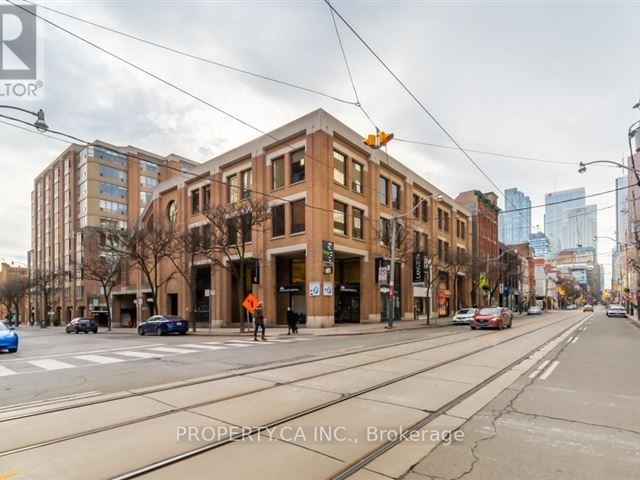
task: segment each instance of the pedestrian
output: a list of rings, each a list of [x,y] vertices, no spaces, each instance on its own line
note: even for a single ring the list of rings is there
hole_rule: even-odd
[[[254,341],[258,341],[257,336],[259,327],[262,331],[262,335],[261,337],[262,341],[266,341],[265,334],[264,314],[263,307],[263,302],[259,302],[257,307],[253,314],[255,327],[254,328]]]
[[[292,331],[295,335],[298,331],[297,325],[298,315],[294,312],[293,312],[291,306],[287,307],[287,317],[288,331],[288,335],[290,335]]]

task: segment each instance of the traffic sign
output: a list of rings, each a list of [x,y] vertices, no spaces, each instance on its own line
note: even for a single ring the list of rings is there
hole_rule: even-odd
[[[257,307],[259,303],[259,301],[257,297],[256,297],[251,293],[249,293],[242,303],[242,306],[251,313],[253,314]]]

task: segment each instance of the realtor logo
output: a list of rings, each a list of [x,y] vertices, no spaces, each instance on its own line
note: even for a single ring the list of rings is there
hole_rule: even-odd
[[[27,5],[18,7],[17,6],[0,6],[0,79],[23,80],[35,80],[37,75],[37,46],[36,23],[36,7]]]

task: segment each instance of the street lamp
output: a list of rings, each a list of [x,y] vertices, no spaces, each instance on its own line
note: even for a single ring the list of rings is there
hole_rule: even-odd
[[[42,109],[40,109],[36,112],[25,109],[18,107],[7,105],[0,105],[0,108],[5,108],[15,110],[26,113],[32,115],[36,117],[36,121],[31,125],[35,127],[38,132],[43,133],[49,130],[49,128],[45,121],[45,115]],[[16,120],[11,117],[0,115],[1,116],[12,120]]]
[[[389,303],[388,324],[387,328],[393,328],[395,309],[395,293],[394,288],[395,266],[397,227],[398,220],[411,214],[425,201],[429,198],[433,197],[433,193],[420,201],[408,211],[402,214],[395,214],[392,216],[391,223],[392,230],[391,235],[391,247],[389,281]],[[435,199],[439,202],[443,202],[444,198],[442,194],[437,194]]]
[[[595,160],[597,161],[586,162],[588,163],[582,162],[579,163],[578,173],[582,174],[586,172],[587,166],[595,164],[605,163],[614,165],[620,168],[626,169],[635,173],[634,169],[623,164],[617,162],[606,160]]]

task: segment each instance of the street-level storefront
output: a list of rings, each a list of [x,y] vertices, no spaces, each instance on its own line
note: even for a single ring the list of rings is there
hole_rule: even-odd
[[[401,306],[402,290],[401,277],[402,271],[400,263],[396,262],[394,276],[394,287],[392,292],[389,285],[390,279],[390,261],[383,259],[377,259],[378,263],[376,269],[378,276],[380,291],[380,314],[382,322],[388,322],[389,316],[390,298],[393,298],[394,314],[395,320],[401,320]]]
[[[334,292],[335,300],[334,323],[360,323],[360,257],[353,258],[336,259],[335,266],[335,281]]]
[[[279,256],[275,256],[276,274],[276,324],[287,324],[287,308],[291,307],[292,311],[298,316],[298,323],[306,323],[306,259],[303,254],[293,257]]]

